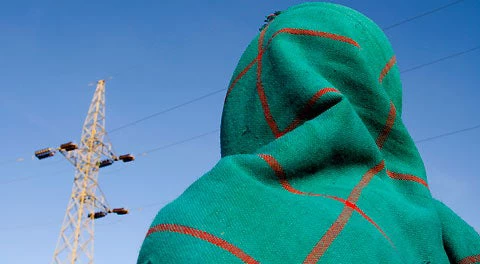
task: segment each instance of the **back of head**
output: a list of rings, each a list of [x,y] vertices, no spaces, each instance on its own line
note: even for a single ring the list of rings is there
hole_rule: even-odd
[[[315,102],[309,102],[321,88],[334,88],[346,96],[371,132],[373,137],[384,127],[384,120],[377,118],[384,115],[383,110],[389,111],[392,102],[399,117],[401,112],[401,85],[398,69],[394,65],[393,51],[387,39],[379,27],[365,16],[347,7],[326,3],[306,3],[286,10],[276,17],[249,46],[243,55],[233,75],[225,103],[222,121],[222,156],[244,153],[251,153],[260,147],[292,130],[294,121],[298,125],[321,114],[327,107],[316,107]],[[309,103],[314,103],[307,110],[305,108]]]

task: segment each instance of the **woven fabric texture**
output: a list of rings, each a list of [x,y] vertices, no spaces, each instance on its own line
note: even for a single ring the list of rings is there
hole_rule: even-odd
[[[378,26],[362,14],[343,6],[325,3],[306,3],[288,9],[273,19],[247,47],[232,77],[225,100],[221,130],[221,159],[215,167],[189,187],[179,198],[162,209],[152,223],[140,252],[138,263],[422,263],[480,263],[480,237],[472,228],[442,203],[432,198],[422,160],[402,120],[402,89],[395,55],[387,38]]]

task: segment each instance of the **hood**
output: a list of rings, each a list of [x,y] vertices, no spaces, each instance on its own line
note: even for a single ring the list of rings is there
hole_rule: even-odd
[[[262,148],[289,135],[288,146],[281,150],[301,158],[300,149],[305,147],[319,159],[311,162],[339,162],[338,157],[351,156],[359,151],[368,158],[374,158],[379,156],[396,169],[414,174],[426,185],[423,163],[414,144],[401,119],[402,107],[402,86],[394,52],[384,33],[373,21],[356,11],[340,5],[316,2],[294,6],[283,12],[267,25],[249,45],[239,61],[228,88],[222,117],[221,134],[221,147],[222,157],[239,154],[257,153]],[[308,132],[292,132],[304,126],[309,127]],[[319,137],[324,138],[319,142],[308,147],[309,142],[318,142]],[[315,126],[306,125],[313,122]]]
[[[449,209],[431,197],[421,158],[401,119],[401,84],[394,54],[384,34],[372,21],[351,9],[333,4],[309,3],[290,8],[275,18],[269,16],[267,25],[246,49],[232,78],[225,101],[221,134],[222,158],[215,167],[190,186],[180,197],[163,209],[156,217],[143,244],[138,263],[232,263],[427,263],[469,263],[479,258],[480,240],[478,234]]]

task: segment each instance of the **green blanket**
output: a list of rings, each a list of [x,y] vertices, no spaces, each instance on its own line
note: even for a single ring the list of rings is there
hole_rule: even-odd
[[[474,230],[442,203],[431,197],[423,162],[401,118],[402,108],[401,82],[394,54],[386,37],[379,27],[360,13],[342,6],[324,3],[307,3],[290,8],[273,19],[248,46],[234,73],[226,96],[221,129],[221,144],[222,158],[213,169],[193,184],[178,198],[160,211],[151,225],[140,252],[138,263],[417,263],[480,263],[480,237]]]

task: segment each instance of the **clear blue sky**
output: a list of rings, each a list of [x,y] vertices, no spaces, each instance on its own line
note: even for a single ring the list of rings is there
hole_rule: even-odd
[[[296,1],[40,1],[3,1],[0,11],[0,112],[2,118],[0,164],[0,216],[0,263],[50,263],[56,243],[72,186],[74,170],[62,156],[40,161],[31,159],[36,149],[79,140],[81,129],[94,89],[89,83],[112,76],[107,83],[107,131],[210,92],[227,87],[232,72],[244,48],[257,33],[265,15],[301,2]],[[149,224],[162,205],[177,197],[184,189],[214,165],[220,157],[218,133],[143,156],[142,152],[219,128],[224,91],[208,98],[113,133],[109,136],[117,152],[138,154],[135,163],[117,164],[101,170],[99,183],[112,207],[124,206],[132,209],[131,215],[122,216],[110,215],[96,223],[95,256],[97,263],[134,263]],[[479,91],[480,75],[480,49],[462,56],[403,74],[404,94],[404,120],[413,138],[417,140],[480,124]],[[418,144],[426,166],[432,193],[480,231],[479,192],[480,188],[480,128],[466,132]],[[402,70],[480,45],[480,1],[466,0],[454,6],[387,31],[396,52],[399,66]],[[400,1],[345,1],[337,1],[364,13],[383,27],[451,2],[446,0]]]

